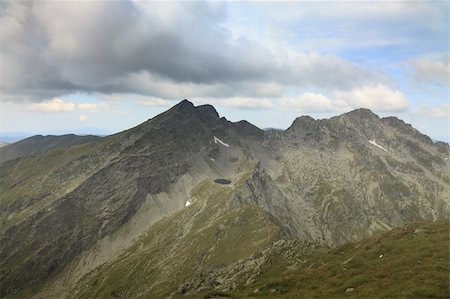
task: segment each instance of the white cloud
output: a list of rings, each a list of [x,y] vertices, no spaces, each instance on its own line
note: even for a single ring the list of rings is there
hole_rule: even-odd
[[[407,99],[403,93],[397,90],[394,90],[385,85],[378,84],[376,85],[368,85],[348,91],[337,91],[332,94],[336,105],[342,109],[363,108],[367,108],[379,112],[399,112],[407,110],[410,105]]]
[[[139,94],[129,93],[119,93],[105,94],[97,93],[96,96],[99,100],[116,103],[124,101],[128,101],[137,103],[142,101],[142,105],[147,106],[159,106],[157,105],[165,106],[172,105],[168,100],[160,98],[147,96]],[[106,106],[109,104],[103,103],[101,104]]]
[[[30,110],[48,112],[63,112],[74,111],[76,107],[76,105],[72,102],[67,102],[59,98],[55,98],[50,100],[49,100],[39,103],[35,103],[30,105],[29,108]]]
[[[428,58],[424,57],[410,61],[409,63],[413,70],[413,77],[416,82],[422,84],[435,84],[444,86],[450,84],[450,66],[449,62],[450,58],[450,55],[447,54],[440,59],[436,59]]]
[[[434,107],[421,107],[420,109],[423,113],[429,117],[434,118],[446,118],[450,117],[450,104],[448,103],[442,103],[441,105]]]
[[[229,98],[197,98],[192,100],[197,104],[208,104],[219,105],[227,107],[237,108],[244,109],[269,109],[274,107],[272,101],[266,98],[261,98],[239,97],[231,97]]]
[[[99,109],[103,109],[108,107],[109,105],[106,103],[82,103],[78,104],[78,109],[83,110],[85,110],[93,112],[97,112]]]
[[[137,104],[141,106],[170,106],[171,104],[169,101],[164,99],[151,97],[143,97],[143,99],[137,101]]]
[[[311,93],[312,92],[307,92],[296,98],[284,98],[279,101],[281,107],[294,109],[299,112],[306,113],[328,112],[334,110],[333,104],[331,100],[327,97],[321,94]]]
[[[378,84],[379,85],[369,85],[346,91],[333,91],[331,98],[321,94],[308,92],[303,94],[296,98],[284,98],[279,101],[279,107],[291,109],[304,113],[333,112],[346,112],[353,109],[362,108],[367,108],[376,112],[399,112],[407,110],[410,105],[405,96],[399,90],[394,90],[387,86]]]
[[[87,120],[87,116],[85,115],[80,115],[79,118],[80,121],[86,121]]]
[[[166,107],[170,106],[174,104],[169,100],[159,97],[145,96],[145,95],[130,93],[121,93],[103,94],[99,93],[95,95],[100,100],[116,103],[124,101],[134,102],[136,104],[140,106],[159,106]],[[109,105],[103,102],[100,106],[106,107]]]
[[[88,110],[93,111],[97,110],[98,106],[97,104],[91,103],[82,103],[78,105],[78,108],[82,110]]]

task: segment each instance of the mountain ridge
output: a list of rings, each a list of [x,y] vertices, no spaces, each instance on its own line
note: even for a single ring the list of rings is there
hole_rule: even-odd
[[[163,255],[170,263],[167,274],[154,279],[167,287],[167,279],[176,279],[177,259],[187,257],[176,252],[164,253],[160,241],[172,248],[187,248],[191,257],[200,262],[195,271],[201,271],[210,256],[224,257],[221,248],[212,245],[221,241],[232,249],[236,241],[227,234],[228,229],[248,237],[239,241],[249,255],[261,244],[267,245],[283,237],[330,246],[336,246],[372,235],[376,231],[389,229],[417,220],[435,221],[448,218],[450,181],[448,171],[449,144],[431,143],[406,125],[391,119],[385,121],[366,109],[359,109],[331,119],[317,120],[306,117],[296,119],[290,129],[283,131],[264,131],[245,121],[231,122],[220,116],[212,105],[195,106],[185,99],[165,112],[133,128],[89,143],[43,152],[0,164],[0,187],[5,191],[0,195],[1,247],[1,279],[6,285],[1,294],[51,294],[56,297],[65,296],[95,270],[108,263],[114,263],[122,253],[137,245],[147,235],[155,236],[148,246],[155,257]],[[257,223],[265,223],[260,229],[250,226],[248,231],[234,219],[242,219],[242,213]],[[194,245],[190,238],[201,243],[203,232],[214,240],[210,248]],[[169,220],[181,237],[177,240],[162,224]],[[144,292],[157,297],[168,295],[172,290],[163,293],[150,288]],[[226,179],[230,184],[218,186],[216,179]],[[157,262],[151,271],[163,271]],[[215,143],[215,137],[227,144]],[[226,260],[235,260],[230,252]],[[385,151],[372,143],[385,147]]]
[[[84,135],[66,134],[64,135],[36,135],[23,139],[19,141],[1,146],[0,151],[0,163],[1,163],[35,153],[52,149],[65,148],[76,145],[91,142],[96,140],[101,137],[90,135]]]

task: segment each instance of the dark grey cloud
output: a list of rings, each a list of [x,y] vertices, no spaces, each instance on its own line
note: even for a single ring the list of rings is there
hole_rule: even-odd
[[[182,2],[140,2],[126,1],[64,2],[48,1],[26,2],[12,1],[2,3],[0,7],[0,48],[1,74],[0,81],[1,101],[41,100],[73,92],[133,93],[162,97],[213,96],[273,96],[282,94],[284,85],[297,86],[315,86],[327,88],[344,88],[374,79],[371,71],[335,56],[292,54],[287,61],[281,62],[269,49],[248,37],[235,37],[223,26],[227,16],[226,3]],[[266,88],[262,84],[270,84]]]

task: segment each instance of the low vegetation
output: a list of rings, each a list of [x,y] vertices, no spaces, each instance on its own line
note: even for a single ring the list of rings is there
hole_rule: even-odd
[[[351,243],[335,249],[315,249],[302,253],[293,261],[289,261],[276,256],[271,257],[272,263],[261,275],[258,280],[241,291],[227,294],[232,297],[247,298],[337,298],[341,297],[362,298],[449,298],[449,221],[434,223],[417,223],[372,237],[357,243]]]

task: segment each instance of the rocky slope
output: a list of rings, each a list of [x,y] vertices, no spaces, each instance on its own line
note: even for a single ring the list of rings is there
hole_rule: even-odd
[[[321,298],[447,298],[449,294],[448,266],[449,262],[449,221],[441,221],[430,223],[415,223],[353,243],[334,248],[327,248],[302,244],[298,241],[286,240],[279,240],[264,250],[248,258],[214,270],[205,275],[192,278],[189,283],[196,287],[196,296],[212,297],[216,295],[237,298]],[[244,277],[252,277],[246,280],[240,277],[245,270]]]
[[[447,144],[433,141],[397,118],[380,118],[368,110],[360,109],[327,120],[315,120],[309,117],[300,117],[285,131],[263,131],[244,121],[233,123],[219,116],[213,107],[208,105],[195,107],[185,100],[162,114],[132,129],[85,144],[43,152],[0,164],[0,222],[0,278],[2,282],[1,296],[74,297],[158,297],[194,295],[205,289],[196,277],[212,282],[215,271],[223,271],[261,251],[268,250],[280,240],[295,240],[306,246],[320,246],[333,247],[418,220],[434,221],[447,218],[450,204],[449,149]],[[262,264],[262,260],[255,259],[241,264],[238,276],[250,282],[258,278],[258,271],[245,272]],[[226,279],[220,285],[233,283]]]
[[[9,144],[0,143],[0,163],[4,162],[35,153],[54,149],[67,148],[76,145],[91,142],[96,140],[101,137],[90,135],[86,135],[80,136],[72,134],[68,134],[66,135],[57,136],[51,135],[46,136],[38,135],[34,136]]]

